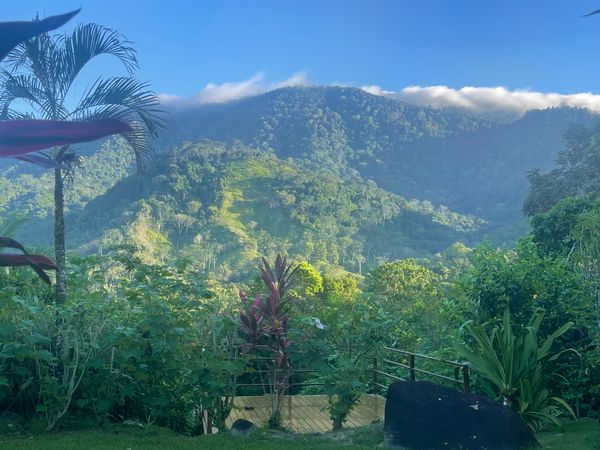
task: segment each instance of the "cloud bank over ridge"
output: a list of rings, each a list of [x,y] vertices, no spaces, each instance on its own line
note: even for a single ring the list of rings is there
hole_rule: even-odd
[[[269,91],[285,87],[301,86],[305,86],[309,85],[308,76],[303,72],[298,72],[287,79],[276,83],[269,83],[265,82],[265,73],[259,72],[248,79],[237,82],[227,82],[220,84],[209,83],[198,93],[190,97],[184,97],[167,94],[159,94],[160,103],[168,107],[187,107],[206,104],[212,104],[223,103],[262,94]]]
[[[457,89],[446,86],[409,86],[399,91],[388,91],[376,85],[361,86],[361,89],[371,94],[395,99],[418,105],[439,108],[451,107],[456,108],[463,108],[478,114],[494,116],[519,117],[529,110],[556,107],[567,107],[586,108],[596,113],[600,113],[600,96],[587,92],[571,94],[563,94],[548,92],[539,92],[526,89],[509,90],[505,87],[474,87],[468,86]],[[177,108],[193,107],[198,105],[223,103],[262,94],[279,88],[311,85],[306,72],[298,72],[285,80],[277,82],[267,82],[264,73],[260,72],[245,80],[219,84],[209,83],[195,95],[187,97],[165,94],[159,94],[161,103],[166,107]]]
[[[504,87],[466,87],[455,89],[445,86],[409,86],[397,92],[385,90],[378,86],[363,86],[362,89],[372,94],[393,98],[414,104],[436,108],[453,107],[466,109],[479,114],[498,115],[496,114],[519,116],[530,110],[537,109],[545,109],[553,107],[565,107],[586,108],[596,113],[600,113],[600,96],[588,92],[571,94],[546,93],[527,90],[510,90]]]

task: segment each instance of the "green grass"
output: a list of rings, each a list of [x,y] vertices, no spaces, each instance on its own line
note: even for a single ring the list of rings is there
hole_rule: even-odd
[[[565,450],[600,450],[600,428],[597,420],[589,419],[580,419],[579,421],[566,423],[561,429],[554,429],[539,433],[537,437],[539,441],[545,449]]]
[[[142,430],[120,427],[112,427],[106,431],[80,431],[40,434],[28,436],[12,437],[0,437],[0,449],[21,450],[114,450],[139,450],[191,450],[195,449],[210,450],[229,450],[240,449],[257,450],[284,449],[292,446],[294,450],[323,449],[373,449],[377,444],[366,445],[341,443],[330,437],[277,433],[260,430],[249,438],[234,437],[226,434],[207,436],[193,437],[181,436],[164,429],[155,428],[148,433]],[[379,444],[380,436],[374,435]]]
[[[95,430],[65,431],[57,433],[35,434],[23,432],[19,435],[0,435],[0,449],[29,450],[110,450],[189,450],[200,449],[231,450],[235,449],[264,450],[293,448],[294,450],[323,449],[354,449],[359,450],[381,448],[382,434],[380,426],[371,426],[320,435],[301,435],[259,430],[249,439],[233,437],[225,434],[212,436],[190,437],[178,435],[166,429],[155,427],[149,433],[132,427],[114,425],[103,431]],[[600,450],[600,430],[596,421],[591,419],[583,419],[579,421],[567,423],[562,429],[543,432],[538,434],[538,439],[545,449],[568,450]]]

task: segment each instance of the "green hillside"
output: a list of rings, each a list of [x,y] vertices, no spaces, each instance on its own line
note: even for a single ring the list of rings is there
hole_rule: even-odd
[[[511,243],[528,230],[521,208],[528,189],[527,172],[533,168],[548,169],[563,146],[562,137],[571,124],[590,125],[597,117],[585,110],[563,109],[533,111],[512,123],[494,123],[459,110],[439,110],[415,106],[353,88],[314,87],[281,89],[239,101],[193,107],[169,112],[167,129],[156,144],[158,158],[146,174],[127,177],[131,172],[131,158],[119,140],[107,140],[95,153],[92,147],[83,148],[83,166],[75,171],[67,195],[67,245],[88,252],[100,252],[116,243],[134,242],[145,249],[146,258],[163,260],[176,251],[198,261],[200,270],[217,272],[227,278],[235,271],[242,273],[259,255],[285,251],[320,264],[358,272],[383,260],[414,256],[426,256],[442,250],[457,240],[471,245],[486,236],[496,243]],[[52,175],[5,159],[0,181],[4,194],[0,200],[0,214],[5,217],[16,211],[29,219],[18,236],[31,245],[49,245],[52,228]]]
[[[174,252],[187,256],[198,264],[199,270],[214,271],[219,277],[239,276],[252,268],[260,256],[282,251],[311,262],[357,272],[382,260],[436,253],[458,240],[472,242],[481,235],[484,225],[481,221],[433,206],[428,202],[410,201],[379,188],[373,183],[346,180],[328,171],[311,171],[290,160],[284,161],[271,154],[251,150],[243,146],[230,147],[210,142],[187,144],[159,157],[150,173],[143,176],[129,176],[105,194],[91,201],[82,211],[72,214],[70,240],[73,245],[94,252],[118,242],[133,242],[140,246],[145,257],[159,260]]]
[[[359,89],[336,87],[282,88],[263,95],[220,105],[205,105],[174,112],[170,121],[170,128],[161,142],[166,146],[185,140],[209,139],[230,143],[239,141],[253,148],[274,152],[281,158],[293,158],[308,168],[324,168],[347,177],[372,180],[388,191],[445,206],[460,213],[477,215],[490,223],[491,237],[498,242],[512,242],[528,229],[520,209],[528,190],[527,171],[536,168],[545,170],[551,167],[563,144],[563,136],[572,124],[591,126],[598,117],[587,110],[564,108],[530,112],[520,119],[509,123],[494,123],[458,109],[435,109],[411,105],[396,100],[371,95]]]

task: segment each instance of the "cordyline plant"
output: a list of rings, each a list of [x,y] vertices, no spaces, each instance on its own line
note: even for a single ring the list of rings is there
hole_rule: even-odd
[[[286,258],[278,254],[273,269],[263,257],[261,266],[259,267],[263,281],[268,288],[270,293],[263,301],[258,293],[248,310],[249,301],[245,293],[240,291],[240,296],[242,303],[240,310],[240,324],[241,330],[248,338],[248,342],[242,348],[245,353],[253,349],[264,349],[270,352],[273,358],[273,363],[271,371],[271,396],[272,408],[268,426],[277,428],[281,425],[281,408],[284,395],[289,386],[291,371],[289,352],[290,340],[288,339],[289,311],[290,298],[286,294],[295,281],[297,268],[287,263]]]
[[[121,121],[108,118],[84,122],[73,122],[38,120],[20,120],[0,121],[0,157],[12,157],[37,164],[49,168],[56,168],[61,166],[56,164],[47,155],[30,153],[54,146],[62,146],[77,142],[90,141],[113,134],[131,131],[130,127]],[[38,35],[60,27],[80,11],[76,10],[62,15],[52,16],[42,20],[6,22],[0,23],[0,61],[6,57],[15,47]],[[19,242],[6,237],[0,237],[0,248],[12,248],[20,250],[22,254],[0,253],[0,267],[29,266],[46,282],[51,282],[44,270],[57,270],[56,263],[46,256],[29,254]]]

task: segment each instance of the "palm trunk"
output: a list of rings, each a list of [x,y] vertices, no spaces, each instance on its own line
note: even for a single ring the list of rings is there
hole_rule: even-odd
[[[55,169],[54,202],[55,207],[54,228],[54,238],[56,265],[57,265],[55,290],[56,296],[56,304],[64,304],[66,300],[66,267],[65,244],[64,204],[64,182],[61,169]]]

